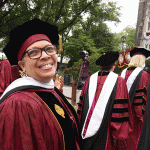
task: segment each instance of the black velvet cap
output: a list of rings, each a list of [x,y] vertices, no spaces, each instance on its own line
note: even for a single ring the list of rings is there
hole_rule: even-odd
[[[150,56],[150,51],[144,48],[134,48],[134,49],[130,51],[130,55],[131,57],[135,55],[141,54],[145,56],[146,58]]]
[[[55,44],[58,45],[59,38],[58,34],[58,30],[56,26],[50,24],[45,22],[38,19],[33,19],[19,26],[18,26],[10,32],[9,41],[5,48],[4,47],[3,51],[7,57],[11,65],[16,65],[18,64],[18,60],[17,55],[19,51],[21,46],[26,39],[35,34],[44,34],[50,39],[51,43],[55,45]]]
[[[99,57],[96,61],[96,65],[105,66],[106,67],[110,67],[117,61],[119,56],[119,52],[109,51],[111,52],[107,52],[103,55]]]

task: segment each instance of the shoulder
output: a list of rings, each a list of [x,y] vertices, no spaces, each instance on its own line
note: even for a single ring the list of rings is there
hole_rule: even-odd
[[[118,87],[121,88],[119,87],[123,88],[126,88],[127,87],[125,79],[119,76],[118,77]]]
[[[20,99],[21,98],[25,99],[32,98],[33,99],[34,98],[36,94],[32,94],[35,92],[25,91],[21,90],[23,91],[19,91],[12,93],[14,94],[9,95],[8,98]]]
[[[8,96],[0,105],[1,106],[9,106],[13,105],[15,107],[20,106],[24,107],[25,106],[29,107],[30,106],[36,108],[34,107],[38,107],[42,104],[41,103],[37,95],[33,92],[22,91],[18,91]]]
[[[121,82],[125,82],[125,79],[123,77],[119,76],[118,77],[118,81]]]
[[[141,77],[141,79],[139,79],[143,82],[145,82],[149,81],[150,77],[150,75],[145,71],[143,71]]]
[[[144,70],[141,76],[140,81],[140,82],[139,86],[142,87],[140,86],[144,86],[148,87],[148,83],[150,79],[150,75],[145,71]]]
[[[149,77],[150,75],[145,71],[143,71],[142,76]]]
[[[45,106],[44,101],[42,104],[42,100],[37,99],[36,96],[32,96],[32,94],[34,95],[37,95],[29,92],[25,92],[21,91],[22,92],[17,91],[19,92],[14,93],[6,98],[0,105],[0,120],[4,118],[4,119],[11,118],[7,116],[11,116],[13,121],[15,119],[13,118],[19,117],[18,120],[26,118],[27,119],[31,118],[35,118],[34,122],[40,122],[40,119],[45,115],[43,114],[48,112],[48,109],[46,109],[46,104]]]

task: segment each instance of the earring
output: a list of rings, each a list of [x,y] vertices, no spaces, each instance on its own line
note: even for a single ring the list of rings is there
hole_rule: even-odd
[[[20,76],[23,77],[27,77],[28,76],[27,73],[20,70],[19,69]]]

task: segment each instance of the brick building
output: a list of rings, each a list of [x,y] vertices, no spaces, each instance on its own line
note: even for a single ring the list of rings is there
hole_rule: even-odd
[[[145,47],[145,48],[150,50],[150,0],[139,0],[139,4],[138,17],[137,22],[136,35],[135,46],[141,47]]]

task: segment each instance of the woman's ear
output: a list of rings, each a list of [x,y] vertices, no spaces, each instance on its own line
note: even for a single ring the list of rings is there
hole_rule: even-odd
[[[20,68],[21,68],[24,73],[25,71],[25,63],[23,61],[19,61],[18,64]]]

